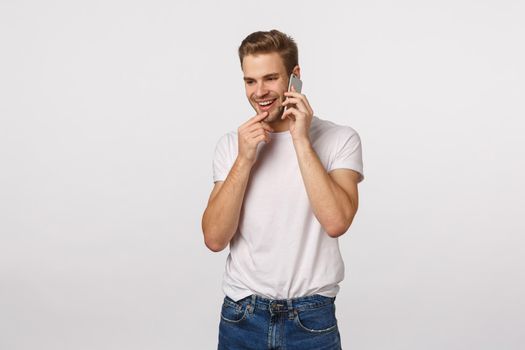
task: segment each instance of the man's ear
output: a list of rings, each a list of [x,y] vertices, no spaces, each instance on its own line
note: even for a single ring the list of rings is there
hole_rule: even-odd
[[[292,73],[298,77],[299,79],[300,77],[300,69],[299,65],[296,65],[293,69]]]

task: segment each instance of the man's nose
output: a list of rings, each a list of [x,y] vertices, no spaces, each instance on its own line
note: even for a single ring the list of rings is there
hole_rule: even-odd
[[[262,84],[258,84],[256,91],[256,96],[258,97],[262,97],[268,93],[268,91],[264,83],[260,83]]]

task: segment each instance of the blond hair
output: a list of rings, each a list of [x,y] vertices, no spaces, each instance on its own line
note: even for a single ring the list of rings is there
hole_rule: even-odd
[[[270,53],[277,52],[282,59],[288,75],[292,73],[293,69],[298,63],[298,48],[293,38],[275,29],[268,31],[258,31],[250,34],[243,40],[238,50],[241,66],[242,67],[244,57],[248,55],[255,55],[265,53]]]

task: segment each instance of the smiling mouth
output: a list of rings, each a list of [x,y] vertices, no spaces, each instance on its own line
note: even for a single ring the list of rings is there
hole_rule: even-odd
[[[269,109],[274,105],[277,98],[274,99],[261,101],[257,101],[257,103],[260,109],[264,111],[268,110]]]

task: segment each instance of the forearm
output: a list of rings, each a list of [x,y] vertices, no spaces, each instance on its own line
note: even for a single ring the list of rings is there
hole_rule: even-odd
[[[320,161],[318,156],[308,140],[303,141],[295,141],[294,144],[302,176],[310,203],[313,209],[314,214],[325,230],[332,237],[336,237],[342,235],[349,227],[357,210],[345,192],[330,176]]]
[[[245,192],[248,182],[251,169],[250,165],[237,158],[222,186],[219,191],[210,201],[203,215],[202,222],[202,227],[206,244],[211,250],[216,251],[223,250],[234,236],[237,229],[242,205]]]

